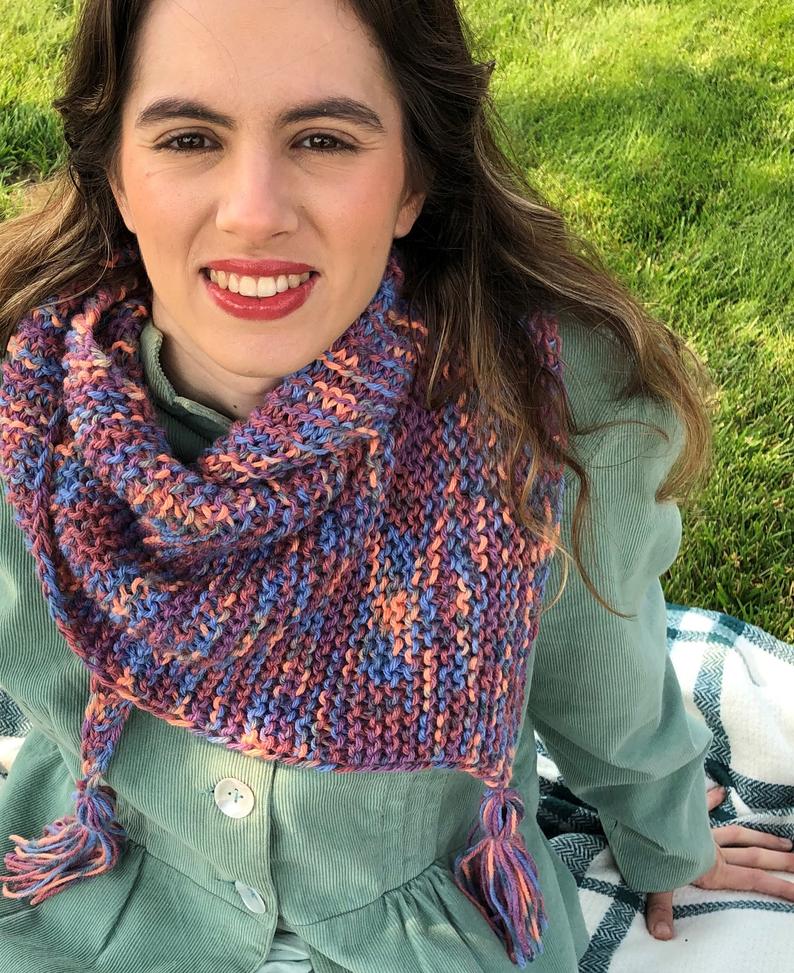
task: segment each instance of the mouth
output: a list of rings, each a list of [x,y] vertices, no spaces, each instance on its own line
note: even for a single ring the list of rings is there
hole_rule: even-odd
[[[217,307],[237,318],[263,321],[286,317],[302,306],[309,298],[319,275],[317,271],[308,271],[299,275],[279,275],[275,277],[253,277],[216,271],[204,267],[200,272],[209,296]]]

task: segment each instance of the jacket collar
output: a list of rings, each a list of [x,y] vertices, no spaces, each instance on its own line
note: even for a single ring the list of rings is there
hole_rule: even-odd
[[[165,411],[188,426],[197,433],[213,439],[227,432],[233,419],[199,402],[178,394],[163,370],[160,358],[164,335],[149,318],[141,331],[141,355],[146,383],[157,405]]]

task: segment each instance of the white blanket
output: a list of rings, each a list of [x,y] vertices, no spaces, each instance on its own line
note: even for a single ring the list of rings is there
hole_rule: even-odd
[[[581,903],[591,940],[579,973],[792,973],[794,969],[794,903],[762,895],[705,891],[690,885],[674,893],[674,940],[663,942],[651,938],[644,925],[644,897],[624,885],[594,812],[571,795],[538,739],[542,797],[539,819],[544,830],[577,879]],[[725,785],[729,796],[711,816],[714,826],[736,822],[794,839],[794,647],[732,617],[716,612],[668,604],[668,646],[689,711],[703,718],[715,736],[705,764],[705,783]],[[793,881],[792,873],[773,873]]]

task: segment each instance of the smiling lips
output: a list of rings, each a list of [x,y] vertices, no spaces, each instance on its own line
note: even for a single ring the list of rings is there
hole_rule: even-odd
[[[307,299],[319,275],[313,268],[305,264],[279,260],[224,259],[209,262],[202,270],[202,275],[211,296],[217,305],[234,316],[251,320],[268,320],[285,316],[300,307]]]
[[[320,275],[304,265],[278,262],[218,261],[205,268],[201,275],[212,299],[222,310],[236,317],[248,320],[271,320],[283,317],[303,306]],[[262,276],[261,269],[270,270],[270,276]]]

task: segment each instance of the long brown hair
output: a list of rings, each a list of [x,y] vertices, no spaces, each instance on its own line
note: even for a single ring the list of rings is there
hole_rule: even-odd
[[[622,616],[601,598],[581,560],[582,529],[590,496],[589,479],[572,446],[562,446],[538,418],[549,399],[549,381],[557,390],[557,419],[568,437],[583,431],[574,421],[565,393],[537,356],[521,322],[531,307],[570,313],[582,327],[610,331],[625,351],[630,376],[619,398],[644,395],[673,408],[684,430],[684,446],[656,499],[682,498],[708,469],[711,455],[711,429],[707,399],[713,387],[702,363],[675,333],[648,313],[603,264],[593,246],[571,233],[562,217],[527,182],[520,168],[496,143],[497,130],[509,146],[510,137],[488,91],[493,64],[473,60],[470,30],[453,0],[347,0],[378,44],[402,106],[408,185],[428,195],[411,232],[398,243],[405,265],[405,295],[421,310],[428,327],[428,406],[459,390],[443,387],[444,365],[457,350],[466,349],[468,382],[500,424],[508,490],[522,522],[553,542],[565,555],[564,587],[570,555],[532,513],[527,502],[535,476],[546,458],[569,465],[581,482],[572,524],[573,558],[589,591],[609,610]],[[63,121],[68,160],[50,179],[37,185],[26,209],[0,226],[0,343],[4,349],[19,320],[50,295],[85,293],[98,285],[119,286],[128,275],[146,278],[144,267],[106,269],[106,262],[117,247],[134,241],[120,217],[107,177],[117,171],[122,106],[134,73],[135,42],[151,0],[84,0],[65,67],[61,96],[52,103]],[[514,492],[514,465],[528,446],[534,458],[519,497]]]

